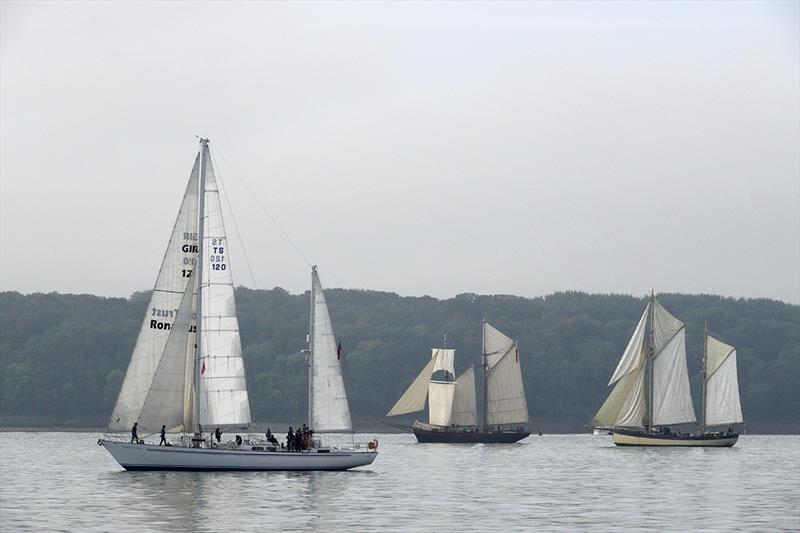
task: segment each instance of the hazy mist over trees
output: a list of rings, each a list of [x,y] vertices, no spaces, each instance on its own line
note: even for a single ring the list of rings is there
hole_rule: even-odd
[[[592,417],[609,390],[605,387],[646,303],[645,297],[567,292],[531,299],[517,297],[464,294],[444,301],[430,297],[405,297],[383,292],[335,289],[326,292],[334,327],[342,346],[350,408],[357,423],[375,422],[383,416],[424,365],[432,347],[441,346],[445,332],[448,346],[456,349],[456,371],[479,362],[481,339],[480,322],[484,317],[506,334],[519,340],[525,386],[533,425],[547,430],[577,430]],[[0,414],[4,425],[105,425],[116,400],[148,301],[149,292],[137,292],[127,299],[53,293],[24,295],[16,292],[0,292]],[[703,321],[708,320],[710,334],[737,347],[741,399],[745,419],[751,431],[799,431],[800,420],[800,307],[772,300],[722,298],[717,296],[665,294],[658,298],[672,314],[686,322],[689,371],[698,412]],[[308,327],[308,294],[293,295],[282,289],[256,290],[237,288],[236,296],[252,411],[255,421],[304,420],[307,400],[307,372],[304,349]]]

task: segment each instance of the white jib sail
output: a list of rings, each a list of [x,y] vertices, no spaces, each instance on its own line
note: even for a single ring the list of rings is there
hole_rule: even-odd
[[[229,244],[224,227],[219,193],[208,149],[204,147],[206,177],[205,182],[205,212],[202,278],[201,282],[202,300],[202,325],[201,329],[199,421],[202,426],[245,426],[251,422],[250,410],[234,294],[234,288],[230,266]]]
[[[436,360],[432,358],[422,370],[388,413],[386,416],[396,416],[413,412],[421,411],[424,407],[428,392],[428,385]]]
[[[495,425],[525,423],[529,420],[526,400],[522,378],[518,347],[515,341],[501,333],[488,323],[484,322],[484,347],[488,369],[487,386],[487,409],[486,418],[488,426]]]
[[[337,345],[324,293],[316,269],[312,269],[312,282],[314,295],[313,310],[314,321],[313,328],[312,381],[312,415],[311,428],[316,432],[352,431],[352,425]]]
[[[708,335],[707,340],[707,352],[705,422],[707,426],[738,424],[743,422],[738,384],[736,350],[733,346],[728,345]]]
[[[609,385],[616,383],[614,388],[593,419],[594,425],[603,427],[620,426],[626,427],[641,426],[645,409],[643,384],[645,355],[643,349],[647,318],[650,308],[648,303],[621,358],[611,379]]]
[[[452,411],[450,423],[459,426],[477,426],[477,415],[475,377],[474,367],[469,367],[462,375],[457,378],[452,405]]]
[[[198,192],[199,154],[195,161],[173,230],[168,243],[150,300],[108,428],[111,431],[127,431],[141,418],[149,420],[147,428],[140,426],[140,433],[144,435],[148,431],[159,431],[161,425],[155,419],[159,417],[154,413],[143,412],[145,403],[174,324],[197,259]],[[153,398],[154,403],[161,403],[157,398]],[[149,426],[154,423],[158,426],[154,429]]]
[[[685,328],[681,328],[656,356],[653,362],[653,425],[659,426],[695,422],[696,418],[693,406],[686,362],[685,333]]]

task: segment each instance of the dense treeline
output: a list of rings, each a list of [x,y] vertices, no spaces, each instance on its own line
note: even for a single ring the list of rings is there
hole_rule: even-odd
[[[575,429],[588,421],[605,398],[607,382],[647,300],[623,295],[593,295],[571,292],[530,299],[511,296],[484,296],[465,294],[446,300],[424,297],[401,297],[392,293],[337,289],[326,291],[334,326],[342,344],[348,393],[354,418],[376,420],[386,412],[425,363],[431,347],[440,345],[446,332],[448,346],[457,349],[456,365],[459,372],[480,359],[480,321],[484,317],[519,342],[531,418],[544,429]],[[25,295],[7,292],[0,294],[0,415],[6,424],[44,421],[57,424],[104,424],[113,407],[150,294],[138,292],[128,299],[50,293]],[[737,347],[743,412],[751,430],[799,431],[800,425],[800,307],[770,300],[721,298],[716,296],[665,294],[659,300],[675,315],[686,322],[690,374],[695,395],[699,394],[703,320],[708,320],[711,334]],[[293,295],[281,289],[257,290],[238,288],[236,293],[253,415],[256,420],[302,420],[306,407],[305,341],[308,325],[308,295]]]

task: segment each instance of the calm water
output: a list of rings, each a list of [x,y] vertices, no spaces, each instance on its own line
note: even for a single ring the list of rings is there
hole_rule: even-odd
[[[349,531],[360,529],[375,531],[456,531],[589,529],[602,530],[800,530],[800,436],[745,436],[731,449],[635,449],[614,447],[609,438],[584,435],[531,436],[519,445],[418,445],[411,435],[382,435],[379,459],[369,468],[347,472],[273,473],[125,473],[95,441],[100,435],[84,433],[1,433],[0,438],[0,526],[1,530],[194,531],[300,530]]]

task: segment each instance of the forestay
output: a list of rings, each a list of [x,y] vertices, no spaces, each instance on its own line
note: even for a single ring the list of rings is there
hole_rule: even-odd
[[[452,412],[449,423],[459,426],[477,426],[477,414],[475,386],[475,376],[474,367],[471,366],[457,378],[452,405]]]
[[[342,371],[338,346],[335,338],[326,300],[315,266],[312,270],[312,336],[311,372],[313,385],[311,394],[312,408],[311,428],[318,432],[352,432],[352,425]]]
[[[183,350],[183,368],[186,364],[186,344],[194,345],[194,334],[184,336],[187,321],[176,324],[177,317],[186,303],[185,294],[193,292],[193,284],[189,283],[197,256],[199,168],[200,155],[198,154],[174,225],[127,371],[108,427],[109,431],[127,431],[138,420],[140,433],[157,432],[163,423],[172,429],[186,424],[191,416],[191,391],[186,391],[185,382],[175,375],[154,384],[154,378],[163,358],[166,346],[170,342],[169,363],[164,363],[164,367],[181,362],[172,360]],[[180,416],[166,408],[166,403],[174,397],[182,398],[177,404],[181,412]]]
[[[735,348],[707,335],[705,425],[710,426],[743,423],[738,383],[736,352]]]
[[[528,423],[528,413],[522,377],[517,343],[500,332],[488,323],[484,322],[484,352],[487,366],[486,401],[487,410],[486,417],[486,423],[491,426],[496,425],[524,423]]]
[[[202,293],[202,326],[201,330],[199,420],[200,424],[206,426],[247,426],[251,420],[248,396],[230,264],[230,250],[224,227],[219,193],[207,145],[203,145],[202,153],[205,158],[205,219],[201,289]]]

